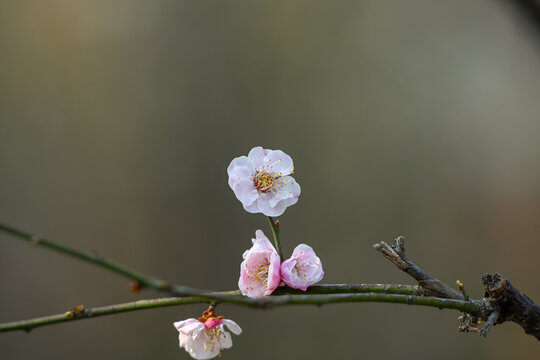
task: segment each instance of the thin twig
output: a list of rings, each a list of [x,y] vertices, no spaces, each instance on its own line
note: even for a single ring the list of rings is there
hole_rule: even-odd
[[[497,321],[499,318],[499,314],[496,310],[489,315],[487,320],[485,324],[480,332],[481,336],[486,337],[491,329],[493,325],[495,325]]]
[[[75,258],[89,262],[133,280],[137,282],[138,286],[150,288],[170,293],[174,295],[187,296],[208,292],[208,290],[197,289],[179,285],[173,285],[164,280],[143,274],[106,258],[98,254],[94,253],[81,251],[61,244],[56,242],[0,223],[0,231],[26,241],[35,246],[39,246],[53,250]]]
[[[480,313],[481,305],[471,302],[467,302],[459,300],[411,295],[395,294],[365,293],[354,294],[350,293],[342,294],[302,295],[282,295],[265,297],[260,299],[253,299],[237,295],[233,295],[229,292],[212,294],[222,296],[222,302],[252,308],[260,308],[265,309],[288,305],[322,305],[336,303],[365,302],[379,302],[429,306],[444,309],[453,309],[473,313]],[[107,315],[153,308],[199,303],[209,303],[207,299],[196,297],[173,297],[169,298],[151,299],[93,308],[80,311],[70,311],[66,313],[7,323],[0,324],[0,332],[8,331],[23,330],[29,331],[37,327]]]
[[[350,293],[381,293],[392,294],[415,295],[420,296],[424,295],[422,288],[417,285],[387,284],[317,284],[309,287],[305,292],[301,290],[295,289],[288,287],[278,287],[273,293],[273,295],[294,294],[303,294],[307,295],[314,294],[327,294]]]
[[[393,245],[389,245],[383,241],[377,244],[373,245],[374,249],[380,252],[400,269],[418,281],[419,285],[425,289],[425,295],[452,299],[463,300],[464,298],[462,294],[436,278],[425,272],[406,257],[405,252],[405,237],[399,236]]]

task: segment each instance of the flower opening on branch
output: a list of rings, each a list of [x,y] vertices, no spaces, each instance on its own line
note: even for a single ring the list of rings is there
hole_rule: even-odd
[[[279,150],[264,149],[260,147],[255,147],[245,156],[241,156],[232,160],[227,170],[229,178],[228,183],[245,210],[251,213],[262,213],[267,216],[275,217],[282,215],[287,207],[296,203],[301,191],[300,186],[291,175],[294,171],[293,161],[290,156]]]
[[[283,281],[290,287],[304,291],[306,291],[308,287],[320,281],[324,277],[324,273],[320,258],[316,256],[314,250],[309,246],[305,244],[300,244],[295,248],[291,257],[283,262],[281,266],[281,276]]]
[[[213,310],[210,309],[205,311],[201,317],[197,319],[192,318],[173,323],[179,334],[179,346],[185,349],[194,359],[210,359],[220,354],[222,349],[226,349],[232,347],[232,341],[230,333],[225,330],[225,325],[232,332],[237,335],[241,334],[242,330],[235,322],[222,316],[217,316]]]
[[[245,251],[243,255],[244,260],[241,264],[240,276],[238,285],[243,295],[253,298],[259,298],[271,294],[277,288],[280,283],[280,257],[276,250],[261,230],[256,230],[256,239],[252,239],[253,245],[250,249]]]

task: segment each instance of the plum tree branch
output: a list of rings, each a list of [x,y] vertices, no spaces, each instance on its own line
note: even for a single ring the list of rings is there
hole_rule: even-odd
[[[406,257],[404,238],[399,236],[392,245],[382,242],[374,245],[375,249],[380,252],[400,269],[418,281],[418,285],[374,284],[328,284],[311,286],[306,292],[286,287],[278,288],[272,296],[259,299],[253,299],[242,296],[239,291],[212,292],[180,285],[174,285],[164,280],[145,275],[105,258],[98,254],[80,251],[0,223],[0,231],[24,240],[34,245],[44,247],[94,264],[134,280],[138,286],[151,288],[180,296],[160,299],[141,300],[129,303],[105,306],[91,309],[76,307],[63,314],[0,324],[0,331],[27,330],[37,327],[62,322],[159,307],[199,303],[225,303],[254,308],[269,308],[293,304],[318,305],[343,302],[384,302],[431,306],[458,310],[462,311],[460,330],[478,332],[485,337],[493,326],[508,321],[516,322],[529,334],[540,340],[540,307],[529,298],[513,287],[509,281],[498,274],[484,275],[482,279],[486,292],[482,300],[464,300],[464,295],[441,281],[425,272]],[[269,218],[276,242],[276,246],[280,247],[278,224]],[[484,323],[483,327],[479,328],[480,323]]]
[[[219,303],[226,303],[253,308],[266,309],[289,305],[322,305],[336,303],[367,302],[377,302],[394,303],[435,307],[442,309],[454,309],[474,314],[480,313],[481,308],[479,304],[460,300],[411,295],[384,293],[342,293],[295,295],[295,294],[271,296],[255,299],[242,296],[236,291],[230,292],[212,293],[223,298]],[[79,306],[77,310],[70,310],[65,313],[25,320],[0,324],[0,332],[20,330],[29,331],[37,327],[59,323],[79,320],[120,313],[161,307],[210,302],[206,299],[199,297],[171,297],[167,298],[152,299],[86,309]]]
[[[208,292],[208,290],[197,289],[184,286],[171,284],[167,281],[143,274],[118,263],[108,259],[97,253],[81,251],[61,244],[55,241],[51,240],[0,223],[0,231],[11,235],[22,240],[26,241],[32,245],[46,248],[93,264],[101,267],[135,281],[138,287],[146,287],[176,295],[183,296],[189,296],[196,295]]]
[[[193,297],[179,297],[136,301],[123,304],[105,306],[81,311],[70,310],[65,313],[32,319],[0,324],[0,331],[29,330],[36,327],[85,318],[101,316],[131,311],[160,307],[200,303],[227,303],[252,307],[273,307],[273,300],[269,304],[264,300],[255,300],[242,296],[239,290],[233,291],[215,292],[204,294],[207,296]],[[416,285],[382,284],[320,284],[312,286],[305,292],[287,287],[281,287],[275,290],[274,295],[294,295],[301,294],[305,296],[311,295],[346,294],[380,294],[422,296],[422,290]],[[292,304],[300,299],[286,299]],[[339,302],[337,298],[327,301],[332,302]],[[275,303],[283,301],[283,298]]]
[[[494,325],[501,324],[507,321],[512,321],[518,324],[529,334],[540,340],[540,306],[536,304],[528,297],[513,287],[509,281],[497,273],[493,275],[486,274],[481,278],[485,289],[485,297],[481,300],[468,300],[471,302],[480,305],[480,311],[476,313],[467,312],[459,318],[461,322],[459,330],[463,332],[478,332],[485,337]],[[443,282],[426,273],[405,256],[405,239],[401,236],[396,238],[393,246],[383,242],[374,245],[375,249],[380,252],[400,269],[418,281],[419,289],[423,289],[424,295],[450,299],[463,300],[465,292],[461,294]],[[483,323],[482,328],[478,326]]]

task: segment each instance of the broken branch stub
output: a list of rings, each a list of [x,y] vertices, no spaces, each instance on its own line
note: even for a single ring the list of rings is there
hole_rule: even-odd
[[[486,310],[492,314],[498,315],[493,322],[495,324],[500,324],[507,321],[512,321],[518,324],[524,329],[525,333],[530,334],[540,340],[540,306],[533,302],[530,298],[513,287],[509,280],[504,278],[500,274],[496,273],[492,275],[488,274],[483,275],[482,280],[485,290],[485,296],[483,300]],[[484,335],[487,335],[488,328]]]
[[[432,296],[452,299],[463,300],[463,295],[436,278],[426,273],[414,263],[408,259],[405,253],[405,238],[400,235],[392,246],[383,241],[373,246],[373,247],[400,269],[415,279],[424,290],[424,296]]]

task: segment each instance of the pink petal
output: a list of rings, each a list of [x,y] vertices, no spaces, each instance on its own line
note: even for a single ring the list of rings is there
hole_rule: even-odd
[[[278,252],[273,252],[271,255],[268,276],[268,288],[265,295],[270,295],[279,285],[281,280],[280,263],[280,258]]]
[[[311,247],[305,244],[300,244],[295,248],[291,257],[283,262],[281,266],[281,276],[283,280],[288,286],[305,291],[310,286],[320,281],[324,276],[321,262]]]
[[[268,239],[261,230],[257,230],[255,239],[253,239],[253,245],[248,251],[244,253],[244,260],[241,264],[240,269],[240,275],[238,285],[243,295],[253,298],[259,298],[272,293],[279,284],[280,280],[280,259],[278,253]],[[266,273],[266,278],[258,274],[262,266]]]
[[[205,321],[204,326],[208,329],[222,324],[222,319],[218,318],[213,318]]]

